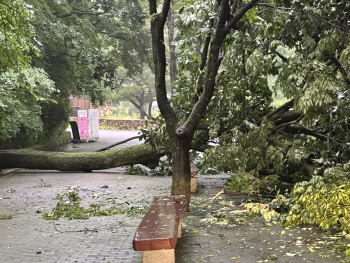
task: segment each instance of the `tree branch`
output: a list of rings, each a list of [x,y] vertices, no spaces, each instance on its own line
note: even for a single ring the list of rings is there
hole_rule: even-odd
[[[96,30],[96,33],[98,33],[106,35],[115,39],[118,39],[126,41],[130,41],[136,38],[134,37],[127,38],[121,35],[115,33],[111,33],[100,30]]]
[[[98,232],[98,230],[96,229],[90,229],[86,228],[81,230],[72,230],[62,231],[57,229],[56,224],[55,222],[52,222],[56,231],[60,233],[80,232]]]
[[[89,172],[93,170],[97,170],[113,168],[127,165],[138,164],[143,164],[150,167],[156,167],[160,158],[165,153],[153,148],[148,144],[142,144],[123,148],[101,152],[86,152],[78,153],[56,152],[49,152],[25,149],[19,150],[0,150],[0,169],[5,168],[16,168],[39,169],[48,170],[71,171],[84,171]]]
[[[239,192],[232,192],[224,190],[223,194],[226,194],[236,196],[248,196],[264,198],[274,199],[277,197],[275,196],[268,195],[256,194],[251,194]]]
[[[263,117],[259,123],[259,126],[264,119],[268,119],[277,114],[281,112],[282,111],[287,111],[291,108],[292,108],[294,103],[294,99],[291,99],[291,100],[287,102],[278,108],[272,111]]]
[[[73,58],[78,57],[80,57],[78,56],[82,53],[80,51],[79,53],[75,55],[71,55],[67,52],[66,51],[64,52],[63,53],[50,56],[53,60],[54,59],[61,56],[65,56]]]
[[[149,117],[149,116],[140,105],[138,105],[135,101],[130,98],[128,99],[140,112],[141,114],[141,111],[143,115],[144,114],[148,119]]]
[[[167,15],[169,11],[170,5],[170,0],[164,0],[163,4],[162,13],[157,14],[157,0],[149,0],[150,14],[152,17],[151,24],[152,46],[154,63],[155,71],[155,83],[156,95],[159,108],[162,115],[163,115],[166,122],[167,129],[170,134],[174,133],[177,120],[176,114],[169,101],[167,97],[166,84],[165,76],[166,74],[166,62],[164,38],[164,27],[166,20]]]
[[[273,6],[268,4],[262,3],[258,3],[257,6],[259,6],[271,8],[280,10],[289,11],[293,11],[296,9],[291,8],[281,7]]]
[[[344,146],[348,146],[348,145],[345,141],[339,140],[324,134],[318,132],[314,130],[301,125],[288,125],[290,126],[286,126],[284,131],[288,133],[295,134],[301,134],[310,135],[314,137],[323,141],[327,141],[329,140],[334,142],[337,144]]]
[[[296,120],[285,123],[283,123],[275,127],[271,130],[271,133],[273,133],[277,130],[283,127],[292,125],[293,124],[297,124],[304,116],[302,113],[297,120],[296,118]]]
[[[211,33],[208,33],[208,34],[205,40],[202,52],[201,57],[200,71],[202,71],[204,68],[205,67],[208,55],[208,53],[211,37]],[[212,18],[210,21],[210,30],[213,27],[214,21]]]
[[[237,7],[238,1],[236,0],[234,0],[233,5],[232,3],[230,15],[233,15],[235,12]]]
[[[133,93],[132,94],[137,100],[141,105],[141,99],[137,94]]]
[[[210,45],[209,57],[208,62],[206,75],[205,79],[204,90],[196,104],[194,106],[187,120],[179,131],[183,133],[187,132],[194,133],[196,128],[203,116],[206,108],[209,103],[214,92],[215,84],[215,80],[220,64],[222,60],[219,57],[220,50],[223,42],[225,38],[229,31],[226,30],[226,23],[229,16],[229,7],[228,0],[222,0],[220,4],[218,17],[218,21],[216,26],[214,35]]]
[[[229,32],[234,26],[245,14],[248,11],[256,5],[259,0],[252,0],[235,15],[229,22],[227,26],[227,31]]]
[[[333,64],[334,64],[341,74],[348,87],[350,87],[350,78],[349,80],[348,75],[347,73],[341,64],[336,58],[334,55],[330,55],[332,56],[329,56],[329,58]]]
[[[203,92],[197,102],[194,106],[187,120],[181,129],[177,130],[182,133],[189,132],[193,133],[202,118],[214,92],[217,73],[221,63],[222,59],[219,55],[221,51],[222,45],[227,35],[230,31],[236,24],[244,15],[247,11],[254,7],[259,0],[253,0],[245,6],[230,20],[230,8],[228,0],[222,0],[218,2],[220,3],[219,10],[218,19],[214,35],[210,45],[209,57],[208,62],[207,70]]]
[[[287,62],[289,60],[287,58],[277,51],[276,52],[277,56],[281,58],[283,62]]]
[[[205,67],[207,61],[209,48],[211,39],[211,33],[209,32],[205,40],[203,48],[201,55],[201,63],[199,69],[201,71],[203,71]],[[193,100],[196,103],[198,100],[203,91],[202,77],[202,74],[200,75],[199,86]],[[213,27],[214,23],[214,19],[211,19],[210,22],[210,29]]]
[[[63,18],[71,16],[75,14],[75,15],[80,16],[86,16],[84,15],[93,16],[98,16],[108,13],[110,9],[108,10],[107,10],[103,12],[84,11],[72,11],[68,13],[60,15],[56,14],[57,17],[59,18]]]

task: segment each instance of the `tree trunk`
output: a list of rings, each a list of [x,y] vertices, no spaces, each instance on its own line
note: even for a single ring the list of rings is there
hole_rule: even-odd
[[[143,120],[144,120],[146,115],[143,109],[141,112],[140,110],[140,119]]]
[[[6,150],[0,151],[0,169],[11,168],[43,169],[44,170],[75,171],[88,171],[106,169],[135,164],[142,164],[152,168],[156,168],[160,157],[165,154],[152,148],[152,146],[147,144],[143,144],[114,150],[110,150],[102,152],[88,152],[78,153],[56,152],[50,152],[31,150]]]
[[[189,153],[191,140],[187,138],[179,137],[177,136],[175,139],[173,148],[172,153],[172,167],[173,171],[172,178],[172,190],[171,195],[185,195],[187,202],[187,210],[189,206],[191,192],[190,191],[190,182],[191,178],[190,161]]]
[[[140,119],[145,119],[146,113],[144,110],[144,90],[142,89],[140,100]]]
[[[174,20],[174,12],[172,6],[171,8],[172,2],[171,0],[171,4],[169,9],[167,21],[168,33],[168,41],[170,58],[169,65],[169,69],[171,85],[171,93],[173,93],[173,82],[176,81],[177,77],[177,73],[176,54],[176,47],[174,43],[174,33],[175,29]]]
[[[135,101],[133,99],[129,98],[129,100],[140,112],[140,116],[142,120],[142,116],[144,116],[143,118],[144,120],[144,117],[148,117],[149,118],[148,114],[144,111],[143,106],[141,108],[141,105],[140,105]]]
[[[148,105],[148,119],[152,119],[152,107],[153,101],[152,98]]]

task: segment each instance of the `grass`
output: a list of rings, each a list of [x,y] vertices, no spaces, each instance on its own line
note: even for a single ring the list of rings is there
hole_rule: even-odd
[[[6,220],[14,218],[12,217],[14,216],[9,214],[7,215],[0,215],[0,220]]]
[[[57,194],[56,198],[58,201],[55,207],[50,213],[43,213],[42,217],[47,220],[57,220],[58,218],[79,219],[88,219],[89,217],[100,216],[109,216],[119,214],[125,214],[129,215],[142,214],[146,213],[148,209],[144,207],[134,206],[128,207],[127,210],[114,206],[108,208],[102,209],[102,204],[96,204],[94,203],[90,204],[88,208],[82,207],[80,201],[82,200],[79,194],[79,187],[71,188],[73,187],[69,187],[62,193]]]

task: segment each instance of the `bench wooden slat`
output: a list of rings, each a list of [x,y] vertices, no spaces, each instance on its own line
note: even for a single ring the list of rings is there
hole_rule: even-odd
[[[151,207],[143,218],[135,234],[133,245],[135,251],[146,251],[168,249],[175,249],[180,221],[185,210],[186,200],[184,197],[166,197],[156,196]]]

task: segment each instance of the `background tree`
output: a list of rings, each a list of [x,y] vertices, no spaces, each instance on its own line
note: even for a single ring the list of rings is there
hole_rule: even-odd
[[[31,54],[38,54],[38,44],[34,34],[34,29],[32,25],[33,17],[33,8],[21,1],[0,1],[0,14],[1,18],[0,37],[0,148],[10,147],[13,143],[27,145],[34,142],[38,137],[43,128],[43,124],[40,118],[42,111],[42,105],[51,102],[50,96],[55,92],[54,84],[49,78],[44,70],[31,66]]]
[[[127,69],[129,76],[142,72],[142,64],[147,58],[148,34],[144,33],[145,15],[138,1],[67,1],[59,2],[51,0],[43,2],[37,1],[31,1],[37,9],[35,26],[37,30],[38,38],[42,45],[42,56],[33,62],[46,70],[60,92],[55,99],[60,102],[57,106],[51,105],[46,113],[44,122],[49,124],[49,134],[54,133],[53,129],[59,125],[65,125],[69,113],[68,100],[69,95],[88,95],[94,103],[102,103],[105,98],[105,90],[110,88],[117,67],[122,66]],[[55,112],[56,117],[52,116],[51,111]],[[57,113],[61,114],[57,119]]]
[[[139,111],[140,115],[140,119],[145,119],[146,116],[148,119],[152,119],[152,105],[154,100],[155,94],[153,85],[154,83],[154,77],[150,69],[146,65],[142,72],[142,73],[129,77],[125,69],[123,68],[119,68],[116,73],[112,88],[116,93],[114,97],[113,101],[128,101]]]
[[[16,93],[17,100],[7,100],[4,104],[2,115],[8,117],[12,124],[2,131],[8,135],[2,137],[7,143],[2,143],[2,147],[22,147],[34,143],[35,139],[25,144],[21,138],[28,138],[21,135],[28,133],[41,140],[56,137],[66,130],[70,108],[68,99],[70,95],[78,96],[82,95],[89,96],[94,104],[101,103],[105,98],[106,90],[110,88],[117,68],[121,66],[127,69],[128,76],[142,73],[142,66],[148,59],[149,34],[146,30],[145,23],[146,15],[138,1],[91,1],[87,0],[77,1],[58,1],[52,0],[46,1],[28,0],[26,5],[23,1],[16,2],[2,1],[0,5],[3,25],[1,31],[3,35],[1,49],[2,53],[1,66],[4,70],[10,69],[14,64],[18,68],[30,66],[42,69],[31,73],[27,73],[26,76],[36,76],[35,80],[23,80],[23,82],[37,83],[38,80],[43,81],[48,78],[54,82],[41,83],[41,89],[45,85],[50,92],[50,100],[36,99],[37,108],[33,107],[33,115],[29,109],[25,113],[26,117],[22,118],[17,115],[10,116],[8,112],[12,110],[14,104],[23,101],[22,105],[31,105],[26,102],[27,95],[20,97]],[[31,131],[24,129],[18,133],[25,123],[32,123]],[[37,116],[32,121],[28,122],[30,116]],[[18,86],[9,90],[18,90]],[[57,90],[52,90],[53,83]]]

